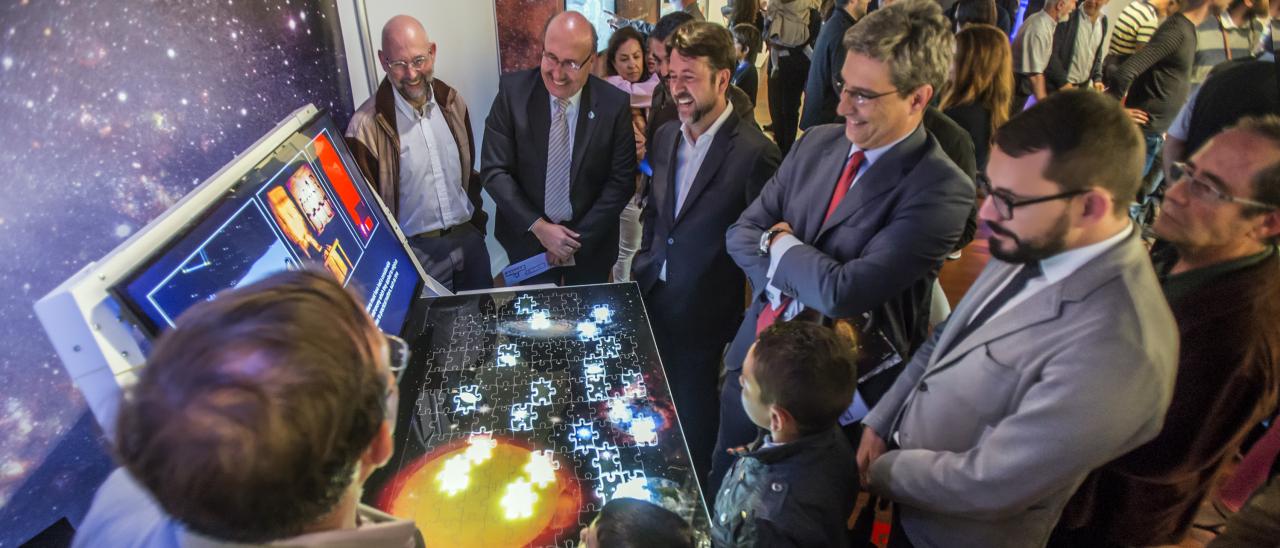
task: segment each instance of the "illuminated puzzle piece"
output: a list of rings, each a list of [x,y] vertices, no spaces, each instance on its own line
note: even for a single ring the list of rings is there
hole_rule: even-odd
[[[439,491],[451,497],[468,488],[472,463],[465,455],[457,455],[446,460],[440,471],[435,478]]]
[[[533,405],[542,406],[552,404],[552,396],[556,395],[557,391],[549,379],[540,378],[531,382],[530,393],[531,391],[530,401]]]
[[[608,417],[611,422],[622,424],[629,423],[633,420],[633,413],[626,400],[616,398],[611,400],[609,404]]]
[[[508,484],[500,501],[506,520],[513,520],[526,519],[532,517],[534,507],[538,500],[538,495],[534,492],[532,483],[524,479],[517,479]]]
[[[559,469],[559,463],[555,460],[553,451],[547,450],[539,450],[531,453],[529,462],[525,464],[524,471],[526,476],[533,485],[539,488],[544,488],[555,480],[555,471]]]
[[[594,349],[587,354],[586,359],[597,359],[618,358],[621,350],[621,344],[617,342],[616,336],[610,336],[606,337],[600,337],[589,342],[594,342]]]
[[[517,365],[520,354],[515,343],[510,343],[497,346],[497,356],[496,365],[499,367],[513,367]]]
[[[655,503],[657,499],[652,491],[648,486],[648,480],[643,470],[631,470],[621,474],[628,479],[618,483],[609,496],[608,500],[620,498],[629,498],[642,500]]]
[[[497,445],[497,441],[490,435],[486,429],[482,428],[477,432],[471,434],[468,440],[468,447],[463,454],[471,464],[476,465],[480,464],[490,459],[494,450]]]
[[[622,384],[624,388],[624,396],[631,398],[643,398],[647,397],[647,386],[641,373],[635,370],[624,372],[621,377]]]
[[[641,446],[647,446],[656,445],[657,441],[657,426],[656,422],[652,417],[641,415],[633,419],[628,428],[628,433],[634,440],[636,445]]]
[[[602,401],[609,398],[608,391],[608,384],[606,378],[602,373],[598,375],[586,375],[586,399],[591,402]]]
[[[578,419],[573,425],[571,432],[571,436],[574,446],[574,452],[583,453],[589,453],[595,449],[595,441],[599,436],[592,423],[585,419]]]
[[[611,323],[613,315],[612,310],[606,305],[597,305],[592,308],[591,315],[594,322],[603,324],[607,323]]]
[[[621,464],[620,454],[615,444],[605,441],[595,447],[595,455],[592,460],[592,465],[597,471],[597,476],[601,477],[618,473],[622,471]]]
[[[580,340],[589,340],[594,339],[599,336],[599,332],[600,332],[598,324],[594,322],[579,322],[577,325],[577,331]]]
[[[511,431],[529,431],[533,429],[533,424],[538,417],[538,413],[532,409],[532,404],[516,404],[511,407],[510,424]]]
[[[544,330],[551,327],[551,323],[548,310],[539,310],[531,313],[529,323],[530,328],[534,330]]]
[[[533,297],[527,294],[522,294],[516,300],[514,306],[517,314],[525,315],[533,312],[537,304]]]
[[[476,410],[479,403],[483,398],[477,385],[468,385],[460,387],[460,393],[453,395],[454,408],[455,412],[461,414],[470,414]]]
[[[583,374],[588,376],[597,375],[605,375],[605,364],[601,361],[587,360],[583,362]]]

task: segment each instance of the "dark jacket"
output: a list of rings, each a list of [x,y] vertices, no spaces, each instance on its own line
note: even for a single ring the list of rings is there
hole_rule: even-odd
[[[1141,129],[1148,134],[1160,134],[1165,132],[1186,100],[1190,87],[1190,80],[1197,43],[1196,25],[1180,13],[1168,17],[1157,29],[1148,43],[1105,76],[1104,80],[1109,94],[1124,100],[1127,107],[1146,111],[1150,116],[1150,121]]]
[[[679,147],[683,139],[679,123],[668,123],[659,129],[650,151],[654,174],[650,187],[650,196],[642,215],[643,238],[633,266],[634,278],[646,295],[654,288],[665,260],[667,266],[665,295],[678,296],[679,302],[662,303],[670,310],[651,311],[683,326],[679,331],[703,343],[720,348],[732,337],[736,323],[742,314],[745,276],[726,252],[724,234],[756,197],[765,183],[773,174],[781,160],[777,146],[752,124],[730,115],[716,133],[677,216],[674,206],[676,195],[675,165]]]
[[[1070,83],[1068,77],[1079,31],[1082,24],[1089,24],[1082,6],[1072,14],[1066,22],[1059,23],[1055,28],[1050,59],[1044,73],[1047,87],[1050,91],[1058,90]],[[1109,21],[1106,15],[1101,15],[1102,37],[1094,54],[1090,74],[1090,81],[1103,81],[1103,62],[1108,44],[1107,35],[1109,28]]]
[[[357,109],[346,129],[345,140],[364,176],[370,181],[394,217],[399,215],[400,148],[394,94],[391,83],[385,77],[374,95]],[[456,142],[460,157],[462,185],[473,206],[473,215],[470,221],[482,234],[486,232],[487,215],[482,206],[480,176],[474,169],[475,144],[467,106],[459,93],[436,77],[432,83],[433,95],[445,116],[445,121]]]
[[[748,61],[743,61],[736,67],[731,80],[731,84],[742,91],[747,97],[753,107],[756,103],[759,86],[758,71],[755,65]],[[752,113],[752,119],[754,119],[754,113]]]
[[[573,217],[563,225],[580,234],[581,249],[575,254],[576,266],[565,269],[566,282],[574,283],[605,282],[617,258],[619,215],[635,191],[636,149],[628,94],[591,75],[582,92],[573,143],[570,191]],[[537,68],[501,76],[498,92],[486,122],[482,153],[482,178],[497,207],[495,235],[513,263],[546,251],[529,229],[537,219],[544,217],[545,187],[550,119],[550,97]]]
[[[976,181],[977,168],[975,144],[967,131],[955,121],[937,108],[931,106],[926,109],[923,121],[924,128],[937,140],[942,150],[972,181]],[[973,206],[960,239],[954,249],[961,250],[973,240],[977,230],[977,202],[975,193]]]
[[[723,482],[713,514],[712,542],[715,547],[734,546],[769,547],[787,546],[806,547],[836,547],[849,546],[846,523],[853,510],[858,491],[857,469],[852,448],[839,428],[834,428],[779,446],[762,448],[762,439],[752,444],[753,449],[737,460]]]
[[[822,26],[815,43],[805,87],[804,109],[799,124],[800,129],[806,130],[811,126],[836,122],[839,118],[836,112],[839,99],[833,85],[843,66],[846,50],[843,45],[843,38],[847,30],[853,26],[855,22],[845,9],[835,8],[830,17]]]
[[[1086,526],[1104,535],[1112,542],[1127,545],[1160,545],[1180,542],[1225,463],[1236,453],[1245,434],[1274,410],[1280,354],[1280,335],[1274,328],[1275,315],[1280,306],[1280,260],[1274,253],[1259,263],[1215,277],[1170,303],[1179,330],[1180,352],[1175,388],[1164,424],[1157,437],[1089,475],[1065,509],[1060,526],[1068,529]]]

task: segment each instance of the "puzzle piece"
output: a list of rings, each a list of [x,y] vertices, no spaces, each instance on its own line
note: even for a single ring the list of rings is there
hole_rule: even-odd
[[[533,424],[537,420],[539,415],[533,408],[532,404],[525,403],[512,405],[510,413],[510,427],[512,431],[529,431],[533,429]]]
[[[470,414],[476,411],[483,398],[477,385],[467,385],[459,388],[459,392],[453,396],[454,408],[455,413],[466,415]]]
[[[591,402],[602,401],[609,398],[608,389],[608,384],[605,375],[601,374],[597,375],[587,375],[585,378],[586,400]]]
[[[594,451],[596,440],[599,439],[599,433],[597,432],[593,423],[585,419],[578,419],[573,423],[570,432],[570,437],[573,444],[573,449],[575,453],[590,453]]]
[[[527,315],[532,314],[538,304],[531,295],[526,294],[522,294],[515,300],[514,307],[517,314],[522,315]]]
[[[586,359],[601,359],[618,358],[621,350],[621,346],[617,341],[616,336],[612,336],[601,337],[588,341]]]
[[[633,370],[624,372],[621,376],[621,380],[624,395],[629,398],[643,399],[647,397],[647,387],[642,374],[638,371]]]
[[[515,343],[511,343],[499,345],[497,349],[496,367],[513,367],[517,365],[520,355]]]
[[[552,402],[552,397],[557,394],[557,391],[550,381],[544,378],[539,378],[531,382],[530,389],[530,402],[534,405],[541,406],[550,405]]]

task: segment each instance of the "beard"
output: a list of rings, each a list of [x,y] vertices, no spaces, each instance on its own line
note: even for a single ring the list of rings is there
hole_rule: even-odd
[[[424,101],[430,98],[431,94],[432,75],[428,74],[419,74],[416,79],[399,79],[394,81],[395,86],[402,96],[413,101]],[[417,88],[411,87],[415,81],[420,82],[420,86]]]
[[[1002,261],[1015,264],[1024,264],[1042,260],[1062,252],[1066,246],[1066,235],[1070,225],[1067,215],[1061,215],[1058,220],[1043,237],[1034,239],[1024,239],[997,223],[988,221],[987,226],[994,234],[988,241],[990,255]],[[1011,248],[1002,247],[996,236],[1004,238]]]
[[[678,102],[687,99],[693,102],[694,111],[690,114],[688,120],[682,120],[685,124],[693,125],[699,122],[712,111],[715,106],[714,102],[706,104],[701,104],[690,94],[685,92],[673,98]]]

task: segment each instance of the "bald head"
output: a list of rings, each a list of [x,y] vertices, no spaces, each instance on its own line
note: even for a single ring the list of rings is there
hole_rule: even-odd
[[[415,18],[405,15],[397,15],[389,20],[383,28],[382,37],[382,48],[377,53],[382,66],[392,84],[402,97],[416,107],[422,107],[430,97],[430,85],[433,75],[436,45],[431,42],[423,25]]]
[[[566,11],[556,15],[549,19],[544,29],[543,38],[545,48],[547,41],[554,32],[558,39],[572,41],[575,46],[581,46],[585,53],[598,51],[598,37],[594,28],[586,17],[575,11]]]
[[[566,11],[550,18],[544,28],[541,72],[544,84],[551,95],[558,98],[567,100],[577,94],[587,82],[591,74],[590,65],[597,48],[597,35],[591,24],[582,14],[572,11]]]

